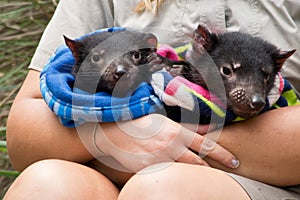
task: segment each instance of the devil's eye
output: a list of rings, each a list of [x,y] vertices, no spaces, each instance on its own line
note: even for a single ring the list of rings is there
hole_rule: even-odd
[[[270,74],[264,71],[263,70],[264,81],[266,81],[267,82],[270,78]]]
[[[266,82],[267,81],[270,79],[270,75],[265,74],[264,78]]]
[[[231,68],[227,67],[225,67],[225,66],[220,69],[220,70],[222,74],[226,76],[230,76],[232,73],[232,72]]]
[[[133,52],[132,57],[132,58],[134,61],[138,61],[142,58],[142,54],[140,52],[136,51],[137,52]]]
[[[95,55],[94,53],[91,57],[91,61],[95,63],[99,63],[101,60],[101,59],[100,55],[95,53]]]

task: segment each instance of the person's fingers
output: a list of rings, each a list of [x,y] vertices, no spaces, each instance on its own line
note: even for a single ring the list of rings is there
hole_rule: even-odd
[[[217,126],[216,124],[195,124],[185,123],[181,123],[182,126],[190,130],[191,131],[195,132],[201,135],[204,135],[209,131],[215,130]]]
[[[214,159],[227,166],[233,168],[238,168],[240,163],[239,164],[239,160],[235,158],[233,154],[232,154],[222,147],[220,145],[216,144],[209,152],[207,156]]]
[[[207,138],[200,135],[196,135],[193,141],[189,147],[192,150],[199,153],[200,157],[204,157],[207,156],[212,159],[228,167],[232,168],[236,168],[239,166],[239,162],[232,153],[222,147],[215,142]]]
[[[216,129],[217,127],[218,126],[214,123],[210,123],[212,124],[202,124],[198,126],[197,133],[200,133],[198,134],[203,135],[210,131],[212,131]]]
[[[191,151],[188,149],[175,161],[179,162],[191,164],[195,164],[200,165],[209,166],[206,162],[195,153]]]

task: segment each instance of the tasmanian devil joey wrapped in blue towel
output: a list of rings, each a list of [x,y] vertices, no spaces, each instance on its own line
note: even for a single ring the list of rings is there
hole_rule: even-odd
[[[90,93],[103,92],[107,92],[115,96],[122,97],[133,92],[142,81],[147,82],[149,81],[150,74],[164,67],[161,63],[161,59],[155,54],[157,45],[157,37],[150,33],[144,33],[136,31],[126,30],[120,30],[112,32],[106,32],[94,33],[78,40],[72,40],[65,36],[64,36],[66,44],[71,50],[76,62],[73,68],[73,74],[76,78],[75,87]]]

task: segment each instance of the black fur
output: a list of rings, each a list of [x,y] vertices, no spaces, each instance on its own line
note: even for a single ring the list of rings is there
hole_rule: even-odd
[[[274,85],[274,80],[276,75],[280,70],[286,59],[293,54],[296,50],[286,51],[281,51],[274,45],[258,37],[251,36],[251,35],[239,32],[227,32],[218,34],[212,33],[205,27],[200,25],[194,32],[193,39],[192,48],[188,51],[186,60],[191,64],[184,65],[178,70],[177,75],[181,75],[194,83],[204,86],[217,96],[224,98],[221,94],[225,92],[225,96],[228,108],[240,117],[247,118],[255,116],[264,108],[267,96]]]
[[[76,63],[73,68],[73,75],[76,77],[75,86],[90,93],[94,93],[102,91],[107,92],[115,96],[122,97],[134,91],[141,81],[148,81],[150,74],[162,68],[163,68],[162,61],[156,54],[157,39],[153,34],[125,30],[127,31],[103,32],[92,34],[79,40],[72,40],[64,36],[66,44],[70,49],[76,61]]]

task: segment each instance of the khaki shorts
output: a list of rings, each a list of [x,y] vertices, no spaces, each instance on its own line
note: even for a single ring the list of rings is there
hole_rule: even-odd
[[[253,180],[243,177],[230,173],[226,173],[239,183],[242,187],[247,193],[252,200],[300,200],[300,185],[295,186],[291,187],[287,187],[281,188],[272,186]]]

